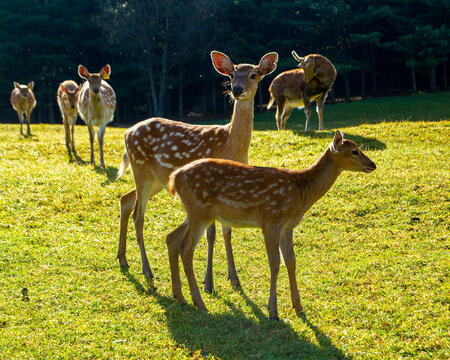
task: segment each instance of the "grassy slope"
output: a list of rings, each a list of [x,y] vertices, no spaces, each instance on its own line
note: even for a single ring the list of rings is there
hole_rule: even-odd
[[[202,313],[191,306],[179,307],[171,297],[169,268],[164,238],[183,218],[182,208],[165,192],[159,193],[148,206],[145,233],[150,263],[156,276],[157,291],[148,291],[140,270],[140,256],[131,224],[128,251],[130,271],[122,274],[115,259],[118,234],[118,198],[133,187],[132,175],[113,183],[123,149],[122,135],[125,130],[108,128],[105,142],[107,170],[103,171],[86,163],[89,157],[87,130],[81,126],[76,128],[76,144],[80,157],[68,162],[62,126],[33,125],[33,138],[20,138],[18,125],[0,125],[0,358],[158,358],[284,359],[293,358],[328,359],[336,358],[359,359],[444,359],[449,357],[449,178],[450,92],[325,106],[325,125],[330,131],[306,134],[296,129],[304,125],[304,114],[296,110],[288,123],[295,131],[254,131],[250,156],[251,164],[298,168],[311,164],[329,143],[332,129],[338,127],[367,148],[366,153],[377,163],[378,169],[372,174],[343,173],[329,193],[313,207],[295,233],[295,249],[301,298],[307,315],[306,319],[297,318],[291,308],[286,268],[280,267],[278,302],[281,323],[269,322],[266,317],[270,275],[262,239],[259,230],[241,229],[234,231],[233,240],[236,261],[243,291],[235,292],[227,282],[225,254],[219,231],[215,255],[215,295],[202,294],[210,313]],[[200,283],[205,270],[206,244],[202,240],[195,253],[196,274]],[[258,116],[254,127],[274,126],[273,113]],[[188,289],[182,274],[185,296],[190,301]],[[28,302],[20,292],[25,286],[28,290]]]

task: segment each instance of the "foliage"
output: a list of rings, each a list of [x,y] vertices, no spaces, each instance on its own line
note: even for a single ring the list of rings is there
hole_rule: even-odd
[[[123,128],[108,128],[105,137],[105,170],[89,165],[89,142],[86,127],[77,126],[74,133],[78,154],[70,160],[65,148],[63,125],[32,125],[33,137],[20,137],[17,125],[0,125],[0,306],[0,359],[30,359],[34,358],[81,359],[143,358],[156,359],[449,359],[450,347],[448,334],[449,306],[449,184],[450,164],[447,160],[450,123],[448,116],[449,92],[387,99],[381,98],[346,104],[327,105],[325,111],[327,131],[306,133],[296,129],[304,127],[303,113],[295,112],[288,123],[294,131],[254,131],[250,152],[251,164],[298,168],[310,165],[329,143],[335,127],[344,130],[347,137],[364,146],[365,153],[377,163],[378,169],[372,174],[343,173],[333,188],[311,209],[295,232],[295,248],[299,286],[306,317],[299,319],[291,308],[287,273],[284,265],[279,269],[278,306],[282,321],[275,323],[266,319],[270,273],[260,230],[238,229],[232,233],[235,258],[243,290],[235,291],[229,286],[224,250],[219,233],[215,253],[215,295],[202,294],[210,313],[199,311],[189,305],[181,307],[172,299],[165,236],[185,218],[181,206],[164,191],[149,202],[144,233],[150,262],[156,276],[156,290],[149,290],[141,273],[139,252],[131,224],[128,244],[129,272],[121,272],[115,257],[119,227],[119,197],[134,187],[131,175],[114,182],[123,149]],[[202,240],[194,254],[195,272],[200,283],[206,265],[206,241]],[[256,115],[255,126],[262,129],[268,117]],[[185,295],[190,293],[182,275]]]

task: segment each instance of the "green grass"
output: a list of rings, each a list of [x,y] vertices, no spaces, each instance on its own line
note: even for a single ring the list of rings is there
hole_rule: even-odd
[[[450,92],[325,106],[325,132],[303,133],[304,114],[296,110],[287,124],[295,131],[254,131],[250,153],[250,164],[298,168],[310,165],[330,142],[334,128],[343,129],[347,135],[364,145],[365,151],[379,166],[372,174],[343,173],[329,192],[312,208],[295,232],[298,283],[306,318],[297,318],[291,306],[286,268],[281,267],[278,288],[278,308],[281,322],[270,322],[267,318],[270,273],[260,230],[240,229],[233,231],[234,253],[243,291],[232,290],[226,278],[225,251],[219,230],[215,253],[215,295],[201,293],[210,313],[196,310],[192,305],[181,307],[172,299],[165,236],[184,219],[181,206],[165,192],[159,193],[148,205],[145,230],[146,246],[157,289],[149,290],[141,273],[139,250],[135,242],[134,227],[130,224],[128,247],[129,272],[121,272],[115,258],[119,227],[119,197],[134,187],[131,174],[116,182],[112,181],[116,174],[123,150],[123,129],[107,128],[105,140],[106,171],[89,165],[88,133],[85,127],[77,126],[75,131],[78,156],[70,161],[65,149],[62,125],[32,125],[33,138],[19,136],[19,125],[0,125],[0,359],[102,359],[123,358],[181,359],[448,359],[450,355],[449,216]],[[206,267],[206,243],[203,239],[194,254],[196,276],[200,284]],[[274,126],[273,112],[257,116],[255,127]],[[183,292],[191,305],[185,277],[182,273]],[[27,298],[21,293],[23,287],[28,289]]]

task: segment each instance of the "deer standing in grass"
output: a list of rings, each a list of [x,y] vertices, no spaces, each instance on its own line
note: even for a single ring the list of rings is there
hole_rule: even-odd
[[[71,80],[67,80],[59,85],[57,92],[57,102],[61,112],[62,118],[63,123],[65,131],[65,138],[66,146],[69,151],[70,147],[74,153],[75,152],[74,139],[73,137],[74,133],[74,128],[77,118],[78,111],[77,107],[79,90],[80,89],[77,83]]]
[[[34,82],[30,81],[27,85],[22,85],[14,81],[14,89],[12,90],[10,99],[13,109],[17,112],[20,124],[20,131],[21,135],[25,135],[23,133],[22,126],[24,122],[24,116],[26,117],[27,127],[27,135],[31,137],[30,124],[30,119],[31,113],[35,107],[37,103],[33,92],[34,86]]]
[[[356,171],[370,173],[377,167],[352,141],[343,139],[342,133],[338,130],[329,146],[314,164],[306,169],[295,171],[276,168],[256,167],[228,160],[214,159],[204,159],[193,162],[173,172],[170,177],[169,189],[172,195],[178,195],[187,213],[187,220],[166,237],[171,271],[173,295],[180,304],[186,303],[181,290],[178,259],[181,256],[194,305],[201,309],[206,309],[198,288],[193,270],[193,256],[194,250],[205,229],[216,220],[229,227],[251,227],[262,228],[271,272],[269,304],[269,318],[278,320],[276,290],[280,261],[280,248],[288,271],[291,293],[291,300],[296,312],[300,314],[302,310],[295,272],[296,262],[293,247],[293,230],[297,226],[308,209],[328,191],[343,170]]]
[[[89,132],[91,156],[90,163],[95,165],[94,145],[95,135],[94,127],[99,127],[97,132],[100,156],[100,167],[105,167],[103,156],[103,145],[105,129],[108,123],[112,121],[116,105],[116,96],[114,90],[105,80],[110,78],[111,70],[110,64],[105,66],[97,73],[89,73],[85,66],[79,65],[78,69],[78,73],[80,77],[86,80],[81,87],[78,100],[78,110],[81,117],[88,127]]]
[[[306,120],[305,131],[309,131],[310,127],[311,102],[315,100],[317,105],[316,108],[319,120],[319,130],[323,130],[323,111],[325,100],[336,78],[337,73],[335,68],[331,62],[324,56],[317,54],[311,54],[305,57],[299,57],[295,51],[292,52],[293,57],[299,62],[298,69],[289,70],[278,75],[272,82],[269,88],[270,96],[270,100],[267,108],[270,109],[275,101],[277,109],[275,116],[278,130],[284,130],[286,122],[295,107],[303,107],[306,115]]]
[[[122,175],[131,164],[133,172],[136,188],[121,197],[120,236],[117,256],[121,267],[127,268],[126,251],[126,237],[129,217],[134,207],[133,221],[135,225],[137,241],[140,248],[143,273],[149,282],[153,277],[146,254],[143,235],[144,217],[147,203],[150,198],[167,186],[170,172],[190,162],[200,158],[213,157],[237,160],[246,163],[253,129],[254,99],[260,80],[275,70],[278,57],[277,53],[269,53],[263,56],[258,65],[242,64],[234,65],[226,55],[217,51],[211,51],[211,57],[214,68],[219,73],[230,78],[231,88],[230,94],[234,100],[234,106],[231,122],[226,125],[192,125],[160,118],[153,118],[140,122],[125,132],[126,151],[120,168],[118,178]],[[207,232],[208,248],[208,259],[205,280],[205,291],[213,292],[212,258],[215,238],[215,227],[212,223]],[[231,228],[222,227],[225,243],[228,266],[228,276],[233,286],[240,287],[236,272],[231,247]]]

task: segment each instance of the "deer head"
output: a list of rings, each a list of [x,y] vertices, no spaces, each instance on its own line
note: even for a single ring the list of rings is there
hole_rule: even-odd
[[[67,95],[67,100],[69,104],[72,109],[75,109],[78,100],[78,96],[80,88],[78,87],[75,89],[71,89],[73,90],[64,87],[64,86],[61,82],[60,86],[63,93]]]
[[[31,81],[26,85],[22,85],[16,82],[14,82],[14,87],[19,90],[21,94],[23,97],[27,97],[28,93],[29,90],[33,90],[34,88],[34,83],[35,82]]]
[[[253,99],[257,90],[257,85],[263,77],[273,72],[276,68],[276,64],[278,60],[278,54],[274,52],[269,53],[263,56],[257,66],[246,64],[234,65],[227,55],[217,51],[212,51],[211,54],[212,63],[217,72],[230,78],[231,82],[231,95],[234,100],[244,100]]]
[[[346,139],[344,141],[343,135],[338,129],[330,145],[331,153],[334,161],[341,169],[346,170],[358,172],[364,172],[369,173],[375,170],[376,166],[374,162],[367,157],[358,147],[353,141]]]
[[[299,61],[298,67],[303,69],[305,73],[305,81],[308,82],[312,79],[314,75],[315,63],[315,59],[309,55],[305,57],[301,57],[294,51],[292,51],[292,54],[295,60]]]
[[[101,81],[104,80],[109,79],[109,75],[111,74],[111,69],[110,65],[106,65],[101,69],[99,73],[92,73],[92,74],[88,72],[87,68],[81,65],[79,65],[78,69],[78,73],[80,77],[88,81],[90,90],[95,94],[98,94],[100,90],[101,85]]]

